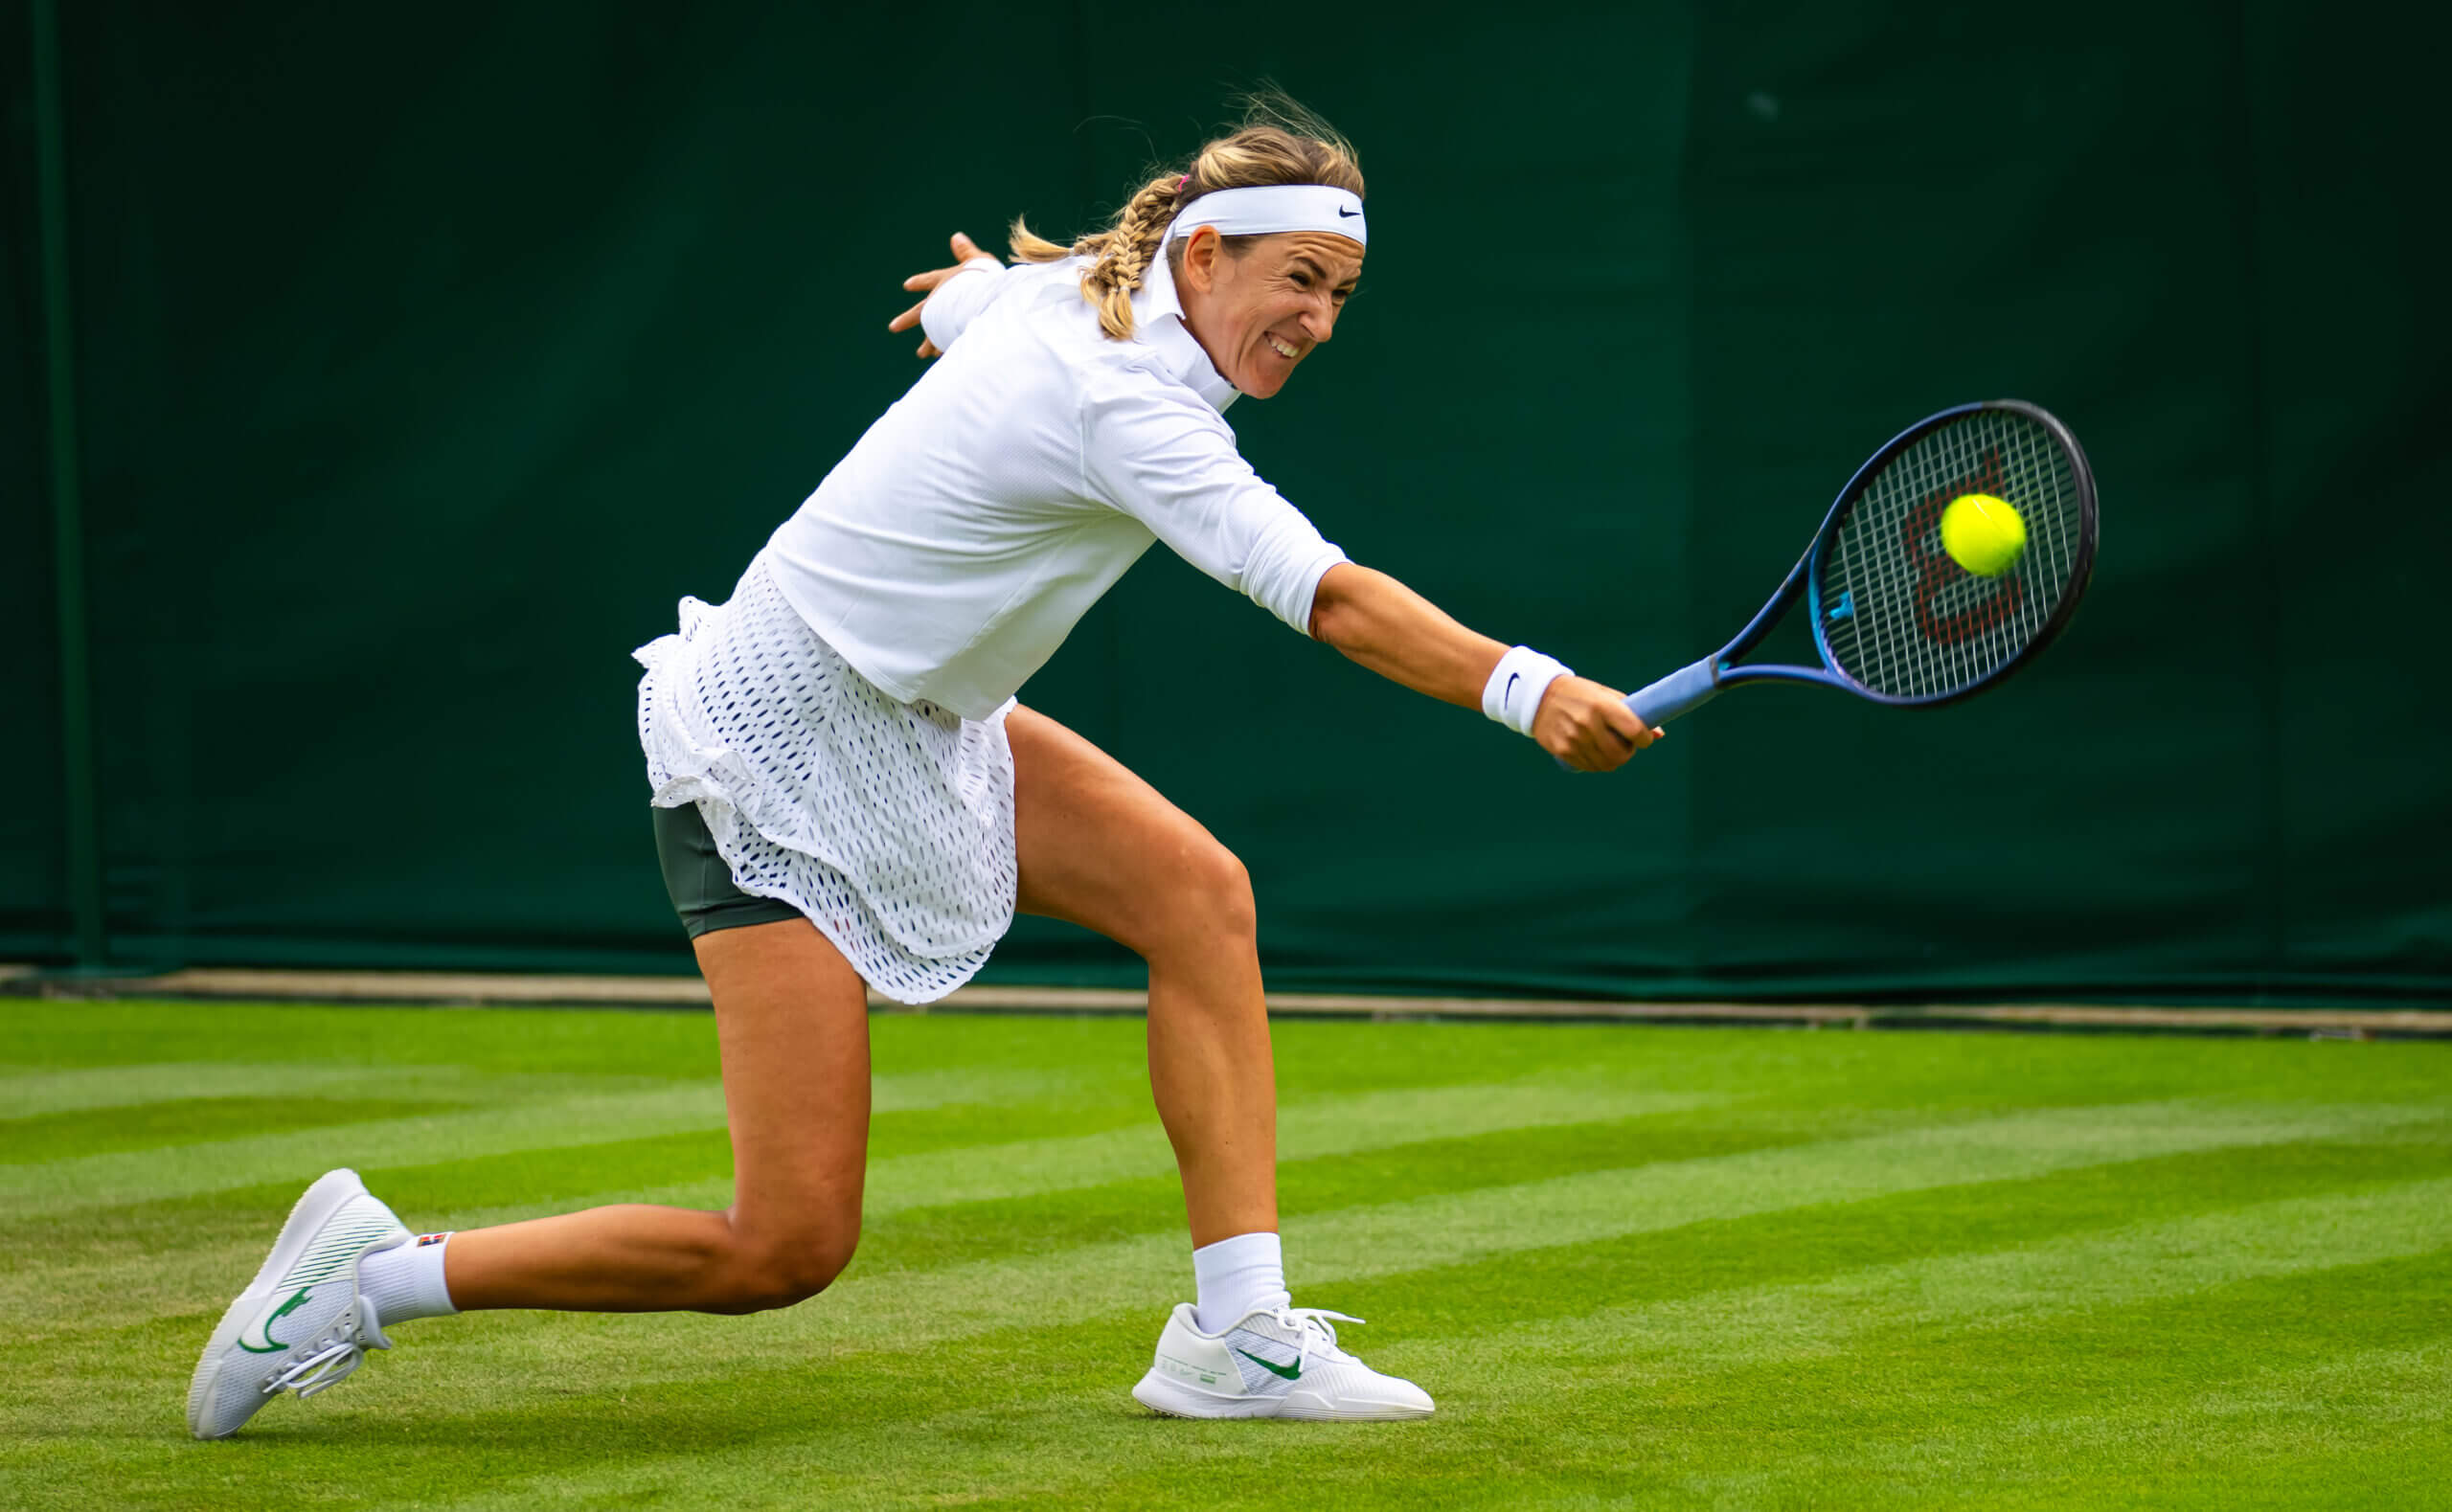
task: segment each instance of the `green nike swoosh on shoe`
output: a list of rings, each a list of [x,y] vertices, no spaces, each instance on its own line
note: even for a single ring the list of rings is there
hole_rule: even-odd
[[[1238,1348],[1235,1351],[1282,1378],[1290,1381],[1299,1379],[1303,1373],[1300,1359],[1291,1365],[1282,1365],[1248,1351]]]
[[[241,1349],[254,1353],[277,1353],[291,1347],[288,1343],[275,1339],[270,1331],[272,1325],[306,1303],[311,1293],[311,1287],[301,1289],[279,1307],[261,1320],[258,1331],[266,1343],[261,1345],[248,1343],[242,1336],[236,1342]]]

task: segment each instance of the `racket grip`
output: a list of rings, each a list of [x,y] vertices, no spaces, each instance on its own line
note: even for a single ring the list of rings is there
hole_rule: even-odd
[[[1678,670],[1625,697],[1626,706],[1650,726],[1657,727],[1688,712],[1718,695],[1718,661],[1716,653]],[[1574,770],[1566,761],[1553,757],[1561,769]]]
[[[1719,691],[1717,655],[1704,658],[1627,696],[1625,705],[1649,725],[1658,727],[1688,712],[1717,696]]]

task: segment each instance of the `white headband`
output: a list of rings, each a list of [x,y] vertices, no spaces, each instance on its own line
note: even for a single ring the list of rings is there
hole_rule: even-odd
[[[1175,216],[1166,239],[1183,238],[1201,226],[1214,226],[1224,236],[1260,235],[1309,230],[1341,236],[1367,246],[1363,201],[1350,192],[1320,184],[1262,186],[1218,190],[1198,195]]]

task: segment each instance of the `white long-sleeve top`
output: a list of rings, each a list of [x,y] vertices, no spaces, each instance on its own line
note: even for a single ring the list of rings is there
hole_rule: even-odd
[[[1344,554],[1241,458],[1222,412],[1237,395],[1186,327],[1164,260],[1157,260],[1135,297],[1136,338],[1107,340],[1078,285],[1082,260],[1008,268],[983,257],[937,289],[921,313],[925,332],[945,354],[871,428],[769,542],[769,564],[788,602],[864,677],[900,701],[929,700],[970,719],[987,719],[1049,658],[1090,607],[1155,540],[1307,634],[1316,583]]]

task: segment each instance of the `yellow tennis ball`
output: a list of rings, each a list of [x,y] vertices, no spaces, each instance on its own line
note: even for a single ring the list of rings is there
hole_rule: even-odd
[[[1984,492],[1959,496],[1948,505],[1941,519],[1941,545],[1950,556],[1970,574],[1985,576],[1998,576],[2017,561],[2027,546],[2026,525],[2017,509],[2001,498]]]

